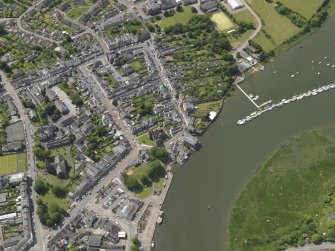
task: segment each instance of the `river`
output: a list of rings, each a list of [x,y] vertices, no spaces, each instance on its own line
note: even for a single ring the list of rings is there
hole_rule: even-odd
[[[225,103],[223,111],[214,123],[201,139],[202,149],[193,155],[185,165],[174,168],[174,179],[162,210],[166,213],[163,225],[158,227],[155,235],[156,251],[213,251],[226,250],[227,228],[229,214],[237,195],[260,166],[274,150],[284,142],[300,132],[328,125],[335,124],[335,88],[330,91],[301,100],[263,114],[259,117],[242,126],[237,126],[236,121],[256,110],[252,103],[238,90]],[[267,100],[278,101],[323,85],[335,82],[335,68],[330,67],[335,64],[335,15],[328,21],[319,31],[309,36],[298,45],[282,53],[271,63],[266,66],[264,71],[255,74],[241,85],[246,92],[259,95],[258,105]],[[297,76],[291,78],[292,73]],[[207,210],[208,205],[212,207]]]

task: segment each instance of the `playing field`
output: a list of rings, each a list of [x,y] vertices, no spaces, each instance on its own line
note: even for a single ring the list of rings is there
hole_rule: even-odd
[[[0,175],[10,174],[20,172],[24,172],[26,169],[26,153],[17,153],[19,154],[15,154],[0,156]]]
[[[223,31],[230,29],[234,27],[234,24],[224,13],[220,12],[220,13],[213,14],[211,18],[213,22],[215,22],[218,29],[218,30]]]

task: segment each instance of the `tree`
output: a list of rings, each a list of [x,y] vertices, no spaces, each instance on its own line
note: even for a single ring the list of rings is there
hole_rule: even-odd
[[[137,179],[130,175],[124,174],[123,177],[124,183],[129,190],[135,192],[141,192],[143,190],[143,186],[139,183]]]
[[[165,147],[152,147],[150,150],[150,155],[151,155],[155,158],[165,163],[167,163],[169,158],[169,154],[166,149]]]
[[[107,131],[105,127],[100,125],[96,127],[96,131],[98,136],[101,137],[103,137],[107,135]]]
[[[165,170],[159,161],[155,161],[150,164],[150,170],[148,174],[149,178],[153,181],[155,182],[159,180],[159,179],[165,175]]]
[[[35,183],[34,188],[35,191],[39,194],[43,195],[48,192],[48,188],[49,189],[47,185],[42,179],[38,178]]]
[[[198,9],[197,11],[196,7],[192,6],[191,8],[191,12],[194,13],[198,13]]]
[[[142,176],[140,179],[141,182],[144,186],[149,187],[153,184],[152,183],[148,178],[147,176]]]
[[[179,4],[176,9],[177,12],[183,12],[184,10],[182,6],[182,5]]]
[[[65,198],[68,192],[68,189],[65,187],[57,186],[53,186],[52,191],[56,197],[61,198]]]
[[[312,235],[311,238],[312,242],[316,244],[318,244],[322,242],[322,238],[321,234],[317,233],[316,233]]]

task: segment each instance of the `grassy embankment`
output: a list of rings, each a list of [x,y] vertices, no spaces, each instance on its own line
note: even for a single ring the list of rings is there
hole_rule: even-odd
[[[281,250],[294,245],[302,245],[308,241],[318,243],[322,241],[335,241],[335,222],[329,218],[335,211],[335,136],[334,131],[324,130],[322,132],[316,131],[305,133],[297,137],[280,147],[265,163],[254,177],[249,182],[239,196],[232,210],[229,223],[229,242],[230,250],[241,250],[245,251],[252,250]]]

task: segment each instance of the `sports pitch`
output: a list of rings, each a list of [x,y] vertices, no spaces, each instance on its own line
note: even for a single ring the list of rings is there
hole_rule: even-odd
[[[12,174],[15,173],[20,172],[24,172],[26,169],[26,153],[17,153],[19,154],[15,154],[0,156],[0,175]]]
[[[234,23],[223,13],[222,12],[214,14],[211,18],[212,20],[216,25],[219,31],[224,31],[230,29],[234,27]]]

